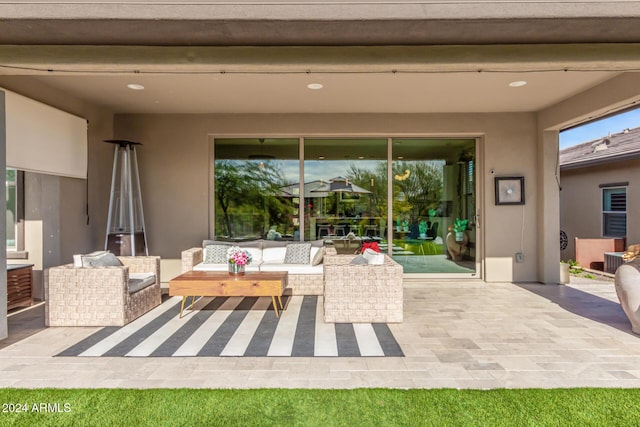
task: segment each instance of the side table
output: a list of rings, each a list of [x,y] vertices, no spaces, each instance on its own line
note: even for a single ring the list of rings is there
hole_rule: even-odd
[[[32,282],[33,272],[33,264],[7,264],[7,309],[9,310],[18,307],[27,307],[33,304]]]

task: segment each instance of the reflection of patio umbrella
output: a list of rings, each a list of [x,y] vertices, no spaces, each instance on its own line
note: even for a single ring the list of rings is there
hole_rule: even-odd
[[[318,188],[326,184],[322,181],[312,181],[310,182],[305,182],[304,187],[304,198],[319,198],[328,197],[327,192],[317,191]],[[281,197],[300,197],[300,185],[296,183],[297,184],[293,184],[281,187]]]
[[[304,199],[316,198],[320,198],[320,210],[323,210],[322,204],[323,199],[329,196],[329,192],[320,192],[314,191],[318,188],[326,184],[325,182],[320,180],[313,181],[304,183]],[[300,197],[300,187],[299,183],[295,183],[297,184],[293,184],[281,187],[281,192],[280,197],[293,198]]]
[[[347,179],[342,177],[337,177],[332,179],[327,183],[311,191],[312,192],[337,192],[352,193],[356,194],[358,193],[362,194],[371,192],[359,186],[354,184]]]
[[[359,186],[354,184],[347,179],[342,177],[337,177],[330,180],[329,183],[323,185],[310,192],[324,192],[345,193],[360,194],[371,193],[371,191],[365,189]],[[338,215],[338,202],[336,202],[336,215]]]

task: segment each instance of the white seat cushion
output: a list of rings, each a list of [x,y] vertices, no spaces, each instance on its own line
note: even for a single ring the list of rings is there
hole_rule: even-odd
[[[286,247],[268,247],[263,250],[262,261],[268,263],[283,263],[286,253]]]
[[[244,249],[248,251],[251,255],[252,256],[252,260],[250,265],[256,265],[260,264],[263,260],[263,250],[259,248],[249,247],[242,247],[242,249]]]
[[[260,265],[260,271],[286,271],[290,274],[297,274],[301,275],[306,274],[314,274],[323,275],[323,265],[312,266],[311,264],[294,264],[272,263],[264,263]]]

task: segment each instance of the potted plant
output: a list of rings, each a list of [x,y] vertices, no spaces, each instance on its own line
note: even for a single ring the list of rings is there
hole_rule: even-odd
[[[456,242],[460,242],[464,240],[464,232],[466,231],[468,224],[469,219],[466,219],[456,218],[452,226],[453,230],[455,234],[455,238]]]
[[[421,220],[418,225],[419,229],[420,238],[422,239],[426,239],[427,226],[427,222],[423,220]]]
[[[447,252],[453,261],[459,261],[463,259],[469,239],[465,232],[469,220],[457,218],[448,228],[448,232],[446,236],[446,242]]]

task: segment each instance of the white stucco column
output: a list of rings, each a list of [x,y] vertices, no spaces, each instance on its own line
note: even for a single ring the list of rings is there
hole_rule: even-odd
[[[8,337],[7,302],[7,285],[6,262],[6,227],[0,227],[0,240],[2,243],[0,251],[0,340]],[[2,169],[6,169],[6,135],[5,92],[0,90],[0,163]],[[5,200],[5,209],[0,209],[0,224],[6,224],[6,184],[0,187],[0,200]]]
[[[538,147],[539,172],[537,182],[537,195],[539,202],[537,216],[537,227],[539,231],[537,244],[538,252],[538,277],[541,282],[547,284],[558,284],[560,277],[559,263],[560,259],[560,221],[559,186],[559,166],[558,162],[559,142],[559,131],[542,131],[539,136]]]

